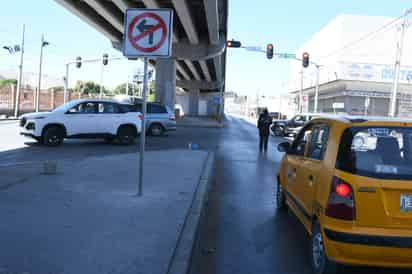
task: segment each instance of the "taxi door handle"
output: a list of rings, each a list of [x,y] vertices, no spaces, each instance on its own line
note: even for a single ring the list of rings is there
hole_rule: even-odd
[[[312,186],[313,184],[314,179],[313,175],[309,175],[308,178],[309,179],[308,182],[309,186]]]

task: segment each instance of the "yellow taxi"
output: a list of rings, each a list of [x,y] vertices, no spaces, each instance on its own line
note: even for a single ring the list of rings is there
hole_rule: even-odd
[[[325,117],[311,120],[304,126],[292,143],[285,142],[278,145],[278,150],[285,153],[280,166],[276,191],[278,209],[289,208],[305,227],[311,238],[310,256],[314,274],[326,274],[335,273],[340,264],[391,267],[412,267],[412,120],[404,120],[392,118],[352,117]]]

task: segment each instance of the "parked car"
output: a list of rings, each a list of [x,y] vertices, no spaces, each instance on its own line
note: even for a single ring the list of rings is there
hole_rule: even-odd
[[[149,102],[151,103],[147,103],[146,128],[146,133],[152,136],[161,136],[170,131],[176,131],[177,126],[176,121],[175,113],[167,106],[157,103]],[[141,112],[142,104],[137,102],[131,110],[137,112]]]
[[[294,213],[310,235],[311,243],[309,254],[314,274],[330,274],[335,272],[339,264],[380,266],[385,267],[412,267],[412,120],[405,120],[389,118],[347,117],[314,118],[305,125],[291,144],[287,142],[279,144],[278,149],[284,153],[277,179],[277,207],[281,210],[288,208]]]
[[[270,128],[273,135],[278,136],[294,137],[299,131],[305,123],[315,117],[319,117],[319,114],[311,113],[305,113],[301,114],[298,114],[294,116],[290,119],[284,120],[274,120]]]
[[[167,132],[172,131],[176,131],[177,126],[175,114],[173,110],[167,106],[154,102],[147,102],[146,128],[146,133],[152,136],[159,136],[163,135]],[[118,95],[113,98],[116,100],[123,103],[133,104],[135,106],[130,108],[130,111],[137,112],[141,112],[143,102],[141,98],[132,96],[122,95]]]
[[[125,104],[121,104],[114,100],[84,99],[71,101],[62,105],[50,112],[29,113],[21,116],[20,123],[21,135],[31,137],[39,142],[49,146],[56,146],[62,144],[65,138],[103,138],[108,141],[113,141],[116,137],[122,144],[131,144],[140,133],[141,129],[142,116],[140,113],[130,112],[131,105]]]

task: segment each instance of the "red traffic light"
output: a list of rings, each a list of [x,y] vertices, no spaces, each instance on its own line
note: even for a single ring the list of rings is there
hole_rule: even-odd
[[[226,46],[232,48],[239,48],[241,47],[241,43],[240,41],[230,40],[226,42]]]
[[[305,52],[304,52],[302,56],[302,65],[305,69],[306,68],[308,67],[310,63],[309,58],[309,53]]]
[[[274,54],[274,48],[273,44],[268,44],[266,48],[266,55],[268,59],[272,59]]]

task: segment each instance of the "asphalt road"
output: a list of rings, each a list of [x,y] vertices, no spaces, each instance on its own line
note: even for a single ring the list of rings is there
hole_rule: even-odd
[[[139,142],[131,146],[125,146],[117,144],[108,144],[99,139],[72,139],[66,140],[62,146],[56,147],[47,147],[40,145],[34,140],[19,135],[18,122],[0,121],[0,167],[7,165],[13,165],[22,163],[43,161],[47,160],[70,159],[76,159],[94,156],[114,155],[118,154],[136,152],[139,150]],[[186,149],[190,143],[196,143],[201,150],[215,150],[222,131],[218,128],[195,128],[183,127],[175,132],[170,132],[167,136],[157,137],[147,136],[146,143],[146,150]]]
[[[267,155],[263,155],[258,152],[258,139],[255,125],[247,123],[239,119],[233,118],[227,122],[220,138],[217,153],[216,172],[205,218],[203,218],[199,239],[193,259],[191,274],[285,274],[310,274],[309,247],[309,239],[302,225],[289,213],[277,213],[275,203],[275,179],[281,155],[276,151],[276,145],[282,140],[278,138],[270,138],[269,151]],[[410,270],[364,268],[345,267],[342,273],[349,274],[376,274],[411,273]]]
[[[224,129],[210,128],[181,128],[165,137],[147,137],[147,150],[187,148],[189,143],[197,143],[200,149],[216,151],[216,171],[208,203],[206,216],[202,219],[200,239],[196,244],[191,273],[196,274],[265,274],[310,274],[308,253],[308,238],[303,228],[293,216],[287,213],[281,214],[277,213],[274,198],[275,188],[274,181],[281,155],[276,151],[276,145],[283,139],[270,137],[269,153],[265,155],[258,153],[258,139],[255,125],[238,118],[228,117]],[[18,127],[16,122],[0,122],[0,168],[21,163],[32,162],[54,159],[80,159],[88,156],[111,155],[138,151],[138,143],[134,146],[108,145],[98,140],[67,140],[63,146],[55,148],[41,146],[30,140],[18,135]],[[407,271],[364,268],[346,268],[344,273],[359,274],[376,274],[411,273]]]

